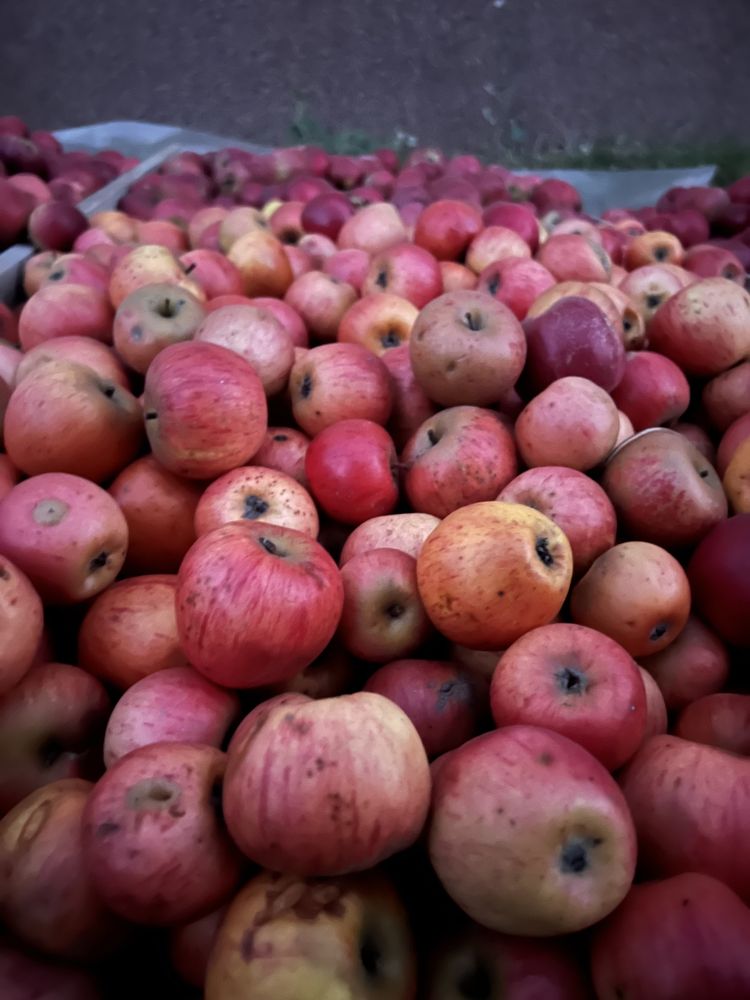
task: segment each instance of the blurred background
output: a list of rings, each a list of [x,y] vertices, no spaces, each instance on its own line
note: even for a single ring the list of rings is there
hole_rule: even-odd
[[[197,127],[264,143],[312,142],[343,152],[363,151],[379,144],[437,144],[449,152],[466,151],[515,165],[678,165],[708,161],[731,164],[747,155],[750,132],[750,59],[750,2],[743,0],[468,0],[456,4],[410,0],[275,0],[216,0],[212,2],[55,0],[55,4],[2,0],[2,39],[0,43],[0,108],[22,116],[34,127],[51,129],[117,118],[135,118]]]

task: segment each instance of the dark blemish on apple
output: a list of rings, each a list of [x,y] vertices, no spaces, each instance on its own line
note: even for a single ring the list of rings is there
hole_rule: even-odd
[[[405,607],[397,602],[393,602],[385,608],[385,613],[391,620],[398,620],[405,614]]]
[[[145,413],[144,417],[146,421],[149,421],[158,419],[158,414],[155,410],[150,410]]]
[[[544,565],[548,567],[552,566],[554,563],[554,558],[548,548],[549,543],[547,537],[539,537],[536,541],[535,552]]]
[[[699,471],[699,474],[700,478],[704,479],[708,478],[709,474],[709,471],[705,469]]]
[[[10,580],[11,576],[5,566],[0,566],[0,580]]]
[[[105,384],[107,385],[102,386],[102,391],[106,398],[112,399],[115,395],[116,389],[114,385],[110,384]]]
[[[360,944],[359,952],[360,962],[368,978],[373,979],[379,978],[382,974],[381,963],[382,957],[382,953],[371,933],[367,931],[365,931]]]
[[[539,763],[545,766],[550,766],[554,761],[553,755],[546,751],[543,751],[537,759]]]
[[[310,732],[312,725],[309,721],[305,720],[299,719],[292,713],[289,713],[284,716],[284,720],[290,728],[300,735],[305,735]]]
[[[646,303],[647,307],[651,310],[655,310],[661,304],[663,296],[655,294],[651,294],[646,297]]]
[[[498,807],[496,811],[497,815],[502,815],[504,812],[504,807]]]
[[[277,434],[273,436],[273,440],[279,442],[284,442],[288,440],[288,435],[284,434]]]
[[[457,364],[453,359],[447,363],[446,368],[446,373],[450,373],[456,370]]]
[[[263,499],[256,495],[250,495],[245,497],[244,508],[242,515],[242,519],[255,520],[268,511],[270,505]]]
[[[669,255],[669,251],[667,247],[663,246],[655,247],[654,253],[654,257],[656,261],[661,262],[666,261]]]
[[[131,340],[138,342],[142,340],[143,336],[143,330],[140,325],[136,325],[131,329],[130,334]]]
[[[430,428],[427,431],[427,438],[431,446],[435,445],[440,441],[440,437],[434,429]]]
[[[304,376],[300,384],[300,388],[299,390],[301,398],[306,399],[311,395],[313,387],[313,380],[311,375],[308,371]]]
[[[89,565],[89,572],[93,573],[107,566],[109,559],[109,553],[102,551],[90,560]]]
[[[381,345],[387,349],[395,348],[400,346],[401,340],[397,332],[391,329],[386,332],[381,338]]]
[[[504,598],[505,594],[505,591],[501,590],[499,591],[496,592],[496,593],[499,598]]]
[[[272,541],[264,536],[258,538],[259,543],[269,554],[282,557],[286,554]]]
[[[649,635],[649,640],[655,642],[662,638],[668,630],[668,625],[665,623],[660,623],[652,629]]]
[[[315,759],[315,766],[317,771],[319,772],[325,769],[326,763],[324,759],[320,757]]]
[[[315,921],[322,913],[339,918],[344,916],[345,908],[340,897],[341,891],[338,887],[331,885],[314,886],[301,897],[292,907],[292,911],[300,920]]]
[[[487,287],[489,294],[495,296],[499,290],[501,282],[499,273],[497,271],[490,280]]]
[[[185,275],[189,275],[196,269],[197,265],[195,262],[193,262],[184,268]]]
[[[682,777],[676,777],[673,783],[673,789],[678,790],[681,786],[683,781]]]
[[[681,902],[681,905],[684,907],[690,904],[688,903],[690,902],[688,898],[684,898]]]
[[[584,674],[570,667],[563,667],[555,673],[555,678],[560,689],[562,692],[578,695],[582,694],[586,691],[589,682]]]
[[[385,289],[387,286],[388,281],[387,272],[384,270],[380,270],[375,280],[375,284],[377,284],[380,288]]]
[[[255,932],[252,928],[247,928],[243,934],[240,943],[240,953],[242,958],[245,962],[249,962],[253,956]]]
[[[111,821],[105,821],[97,826],[95,832],[96,836],[103,838],[120,831],[122,825]]]
[[[486,964],[476,956],[472,956],[472,965],[461,973],[456,983],[458,995],[465,1000],[491,1000],[494,990],[492,978]]]

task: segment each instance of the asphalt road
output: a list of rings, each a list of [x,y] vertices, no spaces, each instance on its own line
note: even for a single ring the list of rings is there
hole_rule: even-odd
[[[20,113],[36,126],[54,128],[117,118],[139,118],[194,126],[265,142],[288,142],[290,125],[301,105],[309,118],[333,130],[356,129],[387,140],[399,133],[454,151],[474,151],[502,160],[505,149],[573,152],[598,139],[686,144],[750,137],[750,58],[750,0],[464,0],[401,0],[275,0],[196,0],[134,0],[29,2],[25,0],[0,0],[0,111]]]

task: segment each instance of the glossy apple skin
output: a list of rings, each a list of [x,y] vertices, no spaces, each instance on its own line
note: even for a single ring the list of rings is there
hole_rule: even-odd
[[[83,816],[83,844],[89,872],[98,893],[112,911],[137,923],[165,925],[192,920],[212,910],[229,897],[238,881],[244,864],[218,816],[215,799],[225,774],[225,754],[213,747],[189,743],[158,743],[136,749],[113,765],[99,780],[88,798]]]
[[[62,779],[33,792],[0,820],[0,911],[4,925],[26,944],[54,957],[83,961],[98,960],[122,942],[124,927],[105,907],[97,895],[89,875],[81,837],[82,815],[92,784],[80,779]]]
[[[267,403],[261,380],[247,361],[225,347],[210,343],[186,342],[167,347],[153,360],[147,372],[144,395],[144,413],[148,438],[155,457],[168,471],[191,478],[202,479],[214,477],[246,462],[259,448],[267,427]]]
[[[15,384],[20,383],[34,368],[50,361],[70,361],[90,367],[103,379],[129,390],[130,384],[125,369],[110,347],[88,337],[72,336],[56,338],[46,341],[22,355],[18,352],[18,363],[15,373]]]
[[[387,427],[398,449],[403,448],[409,439],[427,419],[437,412],[437,407],[429,398],[416,379],[411,363],[408,344],[388,350],[382,355],[382,359],[391,377],[393,404]]]
[[[140,403],[127,389],[101,377],[88,366],[61,360],[48,362],[33,369],[14,390],[5,413],[4,428],[5,445],[11,459],[18,468],[29,475],[45,473],[67,473],[100,482],[112,478],[136,456],[143,439],[143,418]]]
[[[90,673],[122,690],[126,689],[139,680],[159,670],[187,665],[179,645],[174,606],[177,577],[172,575],[147,575],[117,581],[96,599],[88,610],[80,628],[78,639],[78,662]]]
[[[385,250],[373,257],[362,285],[363,294],[386,292],[402,297],[420,309],[443,292],[442,277],[438,260],[427,250],[414,244],[404,243]]]
[[[74,335],[85,336],[107,343],[111,343],[112,333],[113,311],[106,293],[88,286],[69,284],[65,285],[46,285],[33,294],[24,305],[19,318],[18,329],[19,342],[25,352],[50,339]]]
[[[104,1000],[104,996],[94,976],[81,968],[56,962],[22,950],[7,940],[0,944],[0,992],[5,1000],[27,1000],[31,997],[47,1000]]]
[[[737,284],[724,278],[708,278],[697,282],[680,291],[661,306],[649,324],[649,343],[652,348],[673,360],[686,374],[714,376],[747,359],[750,354],[750,295]]]
[[[42,602],[28,578],[7,558],[0,556],[0,633],[4,637],[0,649],[0,696],[5,694],[22,679],[32,665],[43,634],[44,622]]]
[[[387,515],[395,509],[399,494],[398,483],[395,475],[396,453],[392,439],[382,427],[372,421],[355,419],[339,421],[320,432],[311,442],[306,454],[305,469],[312,496],[329,516],[344,524],[358,525],[373,517]]]
[[[366,294],[349,308],[342,318],[338,328],[337,339],[344,343],[356,343],[367,348],[380,357],[401,346],[407,344],[414,322],[418,315],[418,309],[411,302],[399,295],[389,291]]]
[[[516,443],[522,460],[530,467],[561,465],[581,471],[593,469],[605,459],[614,446],[619,430],[619,420],[617,408],[607,392],[590,380],[577,376],[567,376],[553,382],[531,400],[520,413],[515,425]]]
[[[425,540],[439,523],[439,519],[429,514],[410,512],[408,513],[386,515],[369,519],[353,529],[347,538],[340,555],[340,563],[342,567],[355,555],[378,548],[391,548],[398,549],[416,558]]]
[[[641,657],[639,661],[654,679],[661,692],[667,707],[670,711],[680,710],[694,701],[722,690],[729,676],[729,653],[723,641],[697,617],[691,616],[680,634],[666,649],[652,655]]]
[[[617,641],[634,657],[646,656],[665,648],[678,637],[688,619],[690,607],[690,587],[682,566],[665,549],[647,542],[633,541],[618,544],[598,557],[587,573],[572,590],[570,609],[574,621],[602,632]]]
[[[196,534],[200,536],[226,523],[238,520],[246,520],[277,524],[297,530],[317,539],[319,527],[318,513],[312,498],[305,488],[290,476],[278,471],[257,465],[241,467],[224,474],[207,487],[198,504],[195,515]]]
[[[746,613],[750,596],[745,554],[750,543],[750,514],[738,514],[718,524],[704,537],[691,558],[688,569],[695,605],[698,611],[725,641],[743,648],[750,646],[750,619]]]
[[[479,275],[477,285],[478,289],[486,292],[510,308],[518,319],[523,321],[533,303],[545,292],[555,286],[555,277],[541,264],[524,256],[517,256],[490,263]]]
[[[475,685],[468,673],[454,663],[445,661],[414,659],[397,659],[381,667],[372,674],[362,689],[387,697],[402,709],[414,725],[423,743],[427,755],[431,759],[456,748],[475,736],[479,722],[481,705]]]
[[[354,209],[349,199],[343,193],[332,191],[320,194],[306,202],[301,212],[300,220],[303,231],[309,233],[320,233],[335,241],[343,225],[354,213]]]
[[[557,615],[567,594],[572,575],[572,555],[569,543],[560,529],[546,516],[522,505],[497,502],[484,502],[460,508],[447,516],[425,541],[417,558],[418,585],[428,614],[436,627],[449,640],[474,649],[494,650],[504,648],[531,628],[548,623]]]
[[[344,587],[344,604],[337,634],[344,647],[357,658],[373,663],[384,663],[412,654],[428,639],[432,629],[417,589],[415,558],[397,549],[378,548],[353,556],[341,569],[341,577]]]
[[[441,295],[424,308],[415,322],[409,342],[411,362],[417,381],[431,399],[444,406],[463,405],[490,405],[497,402],[518,380],[526,359],[526,340],[521,326],[511,310],[485,292],[465,290]]]
[[[230,725],[239,713],[239,700],[235,694],[213,684],[189,666],[163,669],[143,677],[132,685],[118,701],[108,721],[104,743],[104,762],[108,768],[131,750],[158,742],[189,742],[221,747]]]
[[[714,469],[685,437],[664,427],[631,438],[618,448],[608,461],[602,478],[602,485],[617,511],[619,523],[628,530],[632,538],[672,548],[695,544],[728,515],[727,499],[718,476]]]
[[[313,436],[339,420],[362,419],[384,425],[392,411],[393,391],[389,375],[381,360],[360,344],[337,343],[324,345],[314,348],[296,361],[290,374],[289,387],[295,421],[306,434]]]
[[[447,892],[467,914],[487,928],[507,933],[544,937],[576,931],[596,923],[613,910],[629,891],[635,869],[636,850],[635,833],[623,795],[605,768],[582,747],[556,732],[530,726],[512,726],[479,736],[440,759],[433,768],[434,792],[428,840],[430,859]]]
[[[591,956],[593,980],[598,996],[642,996],[654,1000],[669,1000],[678,996],[683,1000],[702,1000],[706,997],[740,997],[750,992],[750,962],[746,943],[750,932],[750,910],[734,892],[719,881],[704,874],[686,873],[674,877],[634,886],[620,908],[595,932]]]
[[[229,831],[243,852],[266,868],[304,875],[339,875],[369,868],[415,842],[423,827],[429,806],[430,788],[429,766],[419,735],[406,715],[392,702],[376,693],[361,692],[336,698],[275,705],[260,723],[244,731],[242,738],[234,740],[230,748],[224,790],[224,813]],[[269,797],[263,789],[277,788],[279,793]],[[362,797],[358,791],[367,785],[369,795]]]
[[[524,504],[542,512],[560,527],[569,541],[573,557],[574,574],[578,576],[586,571],[597,557],[616,543],[617,520],[614,507],[601,486],[584,473],[562,466],[540,466],[521,473],[505,486],[496,498],[501,501]]]
[[[226,525],[199,538],[180,565],[176,600],[178,631],[182,648],[190,664],[214,682],[231,687],[256,687],[289,679],[313,661],[329,643],[339,622],[343,600],[343,588],[337,566],[318,542],[296,531],[269,524],[243,521]]]
[[[12,560],[29,578],[44,602],[71,603],[92,597],[109,585],[123,566],[128,538],[127,523],[115,501],[104,490],[85,479],[63,473],[44,473],[18,483],[0,503],[0,552]]]
[[[233,901],[219,930],[206,977],[205,1000],[239,1000],[251,996],[256,1000],[311,1000],[315,997],[355,997],[362,1000],[413,1000],[416,996],[416,954],[406,913],[394,891],[382,876],[377,873],[323,881],[264,872],[250,881]],[[371,968],[371,956],[375,956],[376,969]]]
[[[620,645],[595,630],[569,623],[555,623],[529,631],[513,643],[502,655],[492,678],[490,696],[494,722],[499,727],[510,725],[536,725],[558,732],[584,747],[610,771],[622,766],[643,742],[646,724],[646,695],[637,664]]]
[[[101,743],[110,708],[110,699],[99,681],[78,667],[54,663],[36,665],[8,692],[0,700],[0,814],[4,814],[32,792],[63,778],[96,778],[101,771]]]
[[[484,228],[481,212],[476,208],[464,202],[446,199],[437,201],[427,206],[418,218],[414,233],[414,243],[430,252],[439,260],[458,260],[474,238]]]
[[[647,740],[619,777],[638,834],[639,864],[645,874],[661,877],[688,872],[700,872],[718,878],[746,900],[750,895],[750,862],[743,847],[748,835],[748,798],[750,794],[750,760],[714,747],[702,745],[671,735],[659,735]]]
[[[612,397],[619,409],[627,414],[636,432],[675,420],[684,413],[690,403],[690,386],[685,376],[675,363],[662,355],[649,351],[628,352],[623,377],[612,391]]]
[[[179,477],[163,468],[150,454],[138,459],[121,471],[108,490],[124,515],[128,528],[128,545],[125,566],[130,573],[175,573],[184,555],[195,539],[194,513],[203,490],[203,484]]]
[[[501,934],[473,924],[442,942],[431,956],[429,982],[425,1000],[463,1000],[475,983],[488,1000],[586,1000],[590,995],[581,969],[573,956],[558,942]]]
[[[498,493],[517,474],[517,460],[513,436],[494,411],[472,406],[460,406],[443,410],[423,423],[406,444],[401,457],[402,465],[405,469],[404,486],[413,510],[431,514],[440,518],[466,504],[495,499]]]
[[[589,379],[609,392],[618,385],[625,371],[625,352],[621,338],[595,303],[578,296],[569,296],[559,300],[539,316],[525,321],[524,330],[527,340],[527,360],[524,375],[536,391],[540,391],[556,380],[568,376],[577,376]]]

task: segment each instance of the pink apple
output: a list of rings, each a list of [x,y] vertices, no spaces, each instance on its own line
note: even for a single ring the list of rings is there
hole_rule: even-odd
[[[243,284],[239,271],[225,256],[216,251],[201,248],[188,251],[180,256],[179,261],[187,274],[200,285],[208,299],[212,299],[220,295],[231,294],[242,294]]]
[[[509,307],[519,320],[525,319],[532,304],[545,292],[554,287],[556,280],[543,265],[527,256],[511,256],[499,261],[492,262],[479,274],[477,288],[491,295],[498,301]]]
[[[411,363],[408,344],[403,344],[399,347],[387,349],[381,356],[392,380],[393,403],[391,415],[387,427],[393,438],[397,448],[402,448],[424,422],[436,413],[437,407],[428,397],[417,381]]]
[[[420,309],[433,299],[442,294],[443,288],[441,271],[437,260],[429,251],[410,243],[403,243],[383,251],[372,258],[368,271],[362,286],[363,295],[379,292],[387,292],[407,300]]]
[[[380,357],[408,342],[414,322],[418,315],[418,309],[409,300],[387,291],[364,295],[352,305],[342,317],[338,328],[337,339],[343,343],[354,343],[366,347]]]
[[[568,234],[551,236],[539,249],[535,258],[551,272],[557,281],[575,280],[607,282],[610,278],[612,262],[601,244],[583,235]]]
[[[344,224],[339,233],[337,242],[340,250],[355,249],[364,251],[372,256],[388,248],[404,242],[407,238],[407,232],[396,208],[392,205],[385,203],[376,203],[359,210]]]
[[[277,524],[299,531],[317,539],[319,524],[318,513],[311,496],[303,486],[290,476],[282,472],[256,464],[232,470],[215,480],[207,487],[198,504],[195,515],[196,534],[200,536],[231,521],[246,520]]]
[[[267,396],[276,395],[285,388],[294,359],[294,345],[291,337],[280,321],[268,311],[253,305],[230,305],[212,312],[199,325],[195,333],[195,341],[216,344],[228,348],[248,362],[259,377]]]
[[[458,260],[466,250],[471,242],[483,227],[482,215],[478,208],[461,201],[447,199],[436,201],[426,207],[417,220],[414,236],[414,242],[430,252],[439,260]]]
[[[325,260],[323,264],[323,272],[333,277],[352,286],[357,292],[361,292],[370,264],[370,255],[364,250],[353,248],[337,251]]]
[[[38,647],[42,638],[44,624],[42,602],[26,576],[7,558],[0,556],[0,625],[4,639],[0,655],[0,696],[4,694],[22,679],[34,662]]]
[[[89,286],[75,284],[49,285],[42,287],[31,296],[21,310],[18,329],[20,345],[26,352],[39,344],[56,337],[74,336],[85,336],[111,344],[113,315],[108,296],[103,292]]]
[[[439,523],[439,519],[428,513],[410,513],[386,515],[372,518],[355,527],[346,540],[340,555],[340,563],[342,567],[354,556],[379,548],[398,549],[416,558],[425,540]]]
[[[28,374],[39,366],[51,361],[70,361],[90,368],[105,382],[112,383],[126,390],[130,390],[130,384],[124,368],[110,347],[90,338],[75,336],[61,337],[46,341],[23,354],[16,352],[18,362],[15,374],[15,384],[20,383]]]
[[[253,457],[252,464],[278,470],[305,486],[307,481],[304,469],[305,456],[310,439],[298,429],[283,427],[269,427],[260,448]]]

